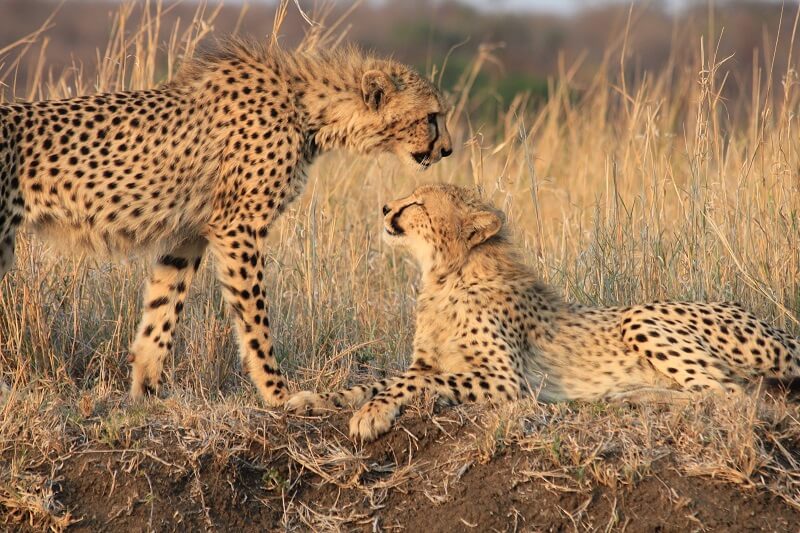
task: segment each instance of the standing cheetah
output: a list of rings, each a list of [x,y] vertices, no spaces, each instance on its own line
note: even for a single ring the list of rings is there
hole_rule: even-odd
[[[407,247],[421,266],[422,284],[418,300],[413,360],[409,370],[399,377],[328,394],[298,393],[290,398],[287,407],[300,412],[314,412],[341,406],[361,407],[350,420],[350,433],[355,439],[369,440],[388,430],[403,404],[425,389],[456,402],[503,401],[517,399],[523,392],[538,392],[538,399],[548,402],[657,395],[684,397],[692,391],[738,392],[746,379],[758,376],[785,378],[800,377],[800,345],[789,334],[767,325],[736,305],[728,303],[668,302],[626,307],[590,308],[564,302],[554,291],[539,282],[531,269],[523,264],[504,231],[504,215],[480,200],[474,192],[449,185],[422,186],[411,195],[384,206],[384,237],[390,245]]]
[[[148,250],[157,257],[145,291],[143,316],[128,357],[132,365],[131,395],[136,398],[159,385],[163,363],[172,345],[174,333],[190,282],[207,247],[216,261],[218,279],[235,318],[243,364],[267,405],[282,405],[289,395],[274,358],[264,283],[263,243],[273,221],[305,186],[307,168],[321,152],[339,147],[363,154],[392,152],[415,168],[425,168],[451,153],[451,140],[445,124],[445,105],[437,88],[409,68],[393,61],[371,58],[350,47],[341,51],[292,54],[232,39],[186,63],[175,79],[154,89],[0,106],[0,278],[12,267],[15,234],[22,225],[68,248],[95,254],[125,255]]]

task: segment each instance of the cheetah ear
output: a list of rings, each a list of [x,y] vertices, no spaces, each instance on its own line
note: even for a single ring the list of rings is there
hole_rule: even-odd
[[[498,233],[502,227],[504,222],[504,216],[500,213],[488,211],[481,211],[471,215],[465,223],[463,230],[467,243],[470,248],[482,243]]]
[[[378,111],[386,102],[396,90],[396,86],[388,74],[379,70],[370,70],[365,72],[362,78],[362,94],[365,104],[373,111]]]

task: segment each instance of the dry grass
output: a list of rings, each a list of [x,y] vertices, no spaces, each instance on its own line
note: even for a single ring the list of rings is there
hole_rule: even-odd
[[[715,56],[715,40],[698,36],[696,57],[675,59],[666,71],[625,77],[632,46],[624,37],[609,46],[607,63],[588,87],[573,87],[569,65],[553,83],[550,101],[538,110],[526,109],[524,94],[493,124],[475,123],[469,103],[471,71],[453,91],[456,154],[424,174],[409,174],[390,158],[369,159],[329,153],[313,167],[305,194],[276,225],[270,240],[268,283],[278,358],[296,388],[330,389],[404,367],[413,334],[414,266],[384,247],[379,237],[380,205],[426,181],[480,183],[508,213],[514,231],[543,278],[577,301],[601,305],[657,299],[733,299],[790,331],[799,332],[800,224],[800,90],[795,53],[788,65],[772,65],[768,54],[754,62],[751,100],[724,101],[725,58]],[[779,395],[732,405],[705,402],[685,407],[582,405],[539,406],[530,401],[494,411],[464,408],[432,415],[427,403],[415,408],[435,425],[460,428],[455,438],[441,437],[448,457],[433,464],[395,465],[384,473],[327,421],[297,419],[260,409],[256,393],[239,371],[235,345],[212,269],[205,266],[193,287],[172,362],[167,362],[168,399],[127,406],[125,349],[135,330],[145,266],[139,259],[123,265],[57,257],[34,238],[20,238],[16,269],[0,283],[0,378],[13,385],[0,409],[0,522],[61,529],[79,517],[55,498],[58,465],[77,454],[103,450],[123,455],[116,467],[134,471],[145,460],[197,479],[197,502],[206,509],[197,461],[208,456],[225,465],[232,457],[257,458],[261,466],[284,456],[295,471],[262,471],[263,486],[283,497],[281,527],[334,529],[369,523],[392,489],[421,486],[432,502],[442,502],[467,465],[488,460],[509,447],[526,451],[526,464],[513,473],[520,483],[542,483],[556,491],[586,491],[592,486],[625,487],[648,475],[653,464],[666,459],[684,474],[706,476],[775,494],[800,510],[800,410]],[[157,42],[160,6],[152,6],[140,27],[127,27],[131,6],[122,6],[113,22],[107,50],[98,53],[97,75],[88,79],[79,69],[49,73],[44,52],[32,80],[14,80],[15,54],[25,54],[30,42],[15,43],[0,64],[6,97],[46,98],[150,86],[172,73],[180,60],[213,32],[214,9],[202,9],[166,43]],[[340,488],[356,488],[368,504],[323,509],[297,495],[297,486],[309,477]],[[337,41],[340,30],[314,29],[308,45]],[[767,84],[776,68],[786,72],[781,87]],[[572,512],[570,520],[576,529],[596,527]],[[485,46],[474,67],[492,59],[490,46]],[[797,25],[796,13],[787,13],[783,23]],[[796,42],[770,42],[771,47],[795,47]],[[378,481],[364,482],[368,472],[379,473]]]

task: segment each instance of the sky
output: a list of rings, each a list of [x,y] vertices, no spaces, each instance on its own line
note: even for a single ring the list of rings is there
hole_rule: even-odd
[[[527,10],[552,12],[566,14],[573,13],[583,8],[612,3],[629,4],[631,0],[459,0],[463,2],[484,9]],[[691,4],[704,3],[708,0],[633,0],[633,3],[658,3],[673,9],[679,9]],[[716,0],[717,4],[725,0]]]

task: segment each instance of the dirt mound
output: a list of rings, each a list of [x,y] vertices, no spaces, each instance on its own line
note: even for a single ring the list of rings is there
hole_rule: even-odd
[[[383,530],[403,528],[409,531],[563,531],[579,529],[626,529],[630,531],[688,531],[693,530],[794,531],[800,523],[800,512],[769,492],[698,476],[685,476],[669,455],[654,462],[626,483],[597,483],[602,474],[541,468],[540,458],[553,450],[526,450],[524,444],[511,443],[487,451],[469,416],[423,417],[415,413],[405,417],[395,431],[362,449],[353,447],[342,433],[347,417],[296,422],[280,420],[257,431],[255,435],[224,448],[200,442],[206,437],[197,431],[161,432],[158,427],[139,428],[126,446],[79,445],[39,472],[49,480],[57,504],[72,520],[69,531],[270,530]],[[294,431],[294,441],[280,442],[287,429]],[[320,453],[322,442],[326,443],[325,453]]]

